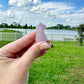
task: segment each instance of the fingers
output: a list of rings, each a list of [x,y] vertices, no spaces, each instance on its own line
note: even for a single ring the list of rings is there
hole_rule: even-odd
[[[11,43],[6,45],[7,46],[2,47],[2,49],[7,51],[11,53],[15,53],[21,50],[27,46],[33,41],[35,40],[36,32],[32,32],[32,33],[23,37],[18,40],[15,41]]]
[[[46,52],[44,52],[52,47],[52,44],[50,44],[46,42],[40,42],[35,44],[31,47],[30,47],[20,59],[21,63],[25,63],[26,65],[26,66],[30,64],[31,65],[34,59],[40,56],[41,54],[42,56],[42,51],[44,55]]]

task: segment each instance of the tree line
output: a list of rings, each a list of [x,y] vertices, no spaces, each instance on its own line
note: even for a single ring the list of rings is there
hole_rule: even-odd
[[[76,27],[72,27],[69,25],[65,25],[65,26],[62,24],[58,24],[55,26],[47,27],[47,29],[58,29],[63,30],[61,29],[70,30],[76,30],[78,33],[78,38],[76,35],[77,40],[79,41],[79,45],[82,46],[83,45],[84,35],[84,24],[80,24],[80,25]],[[9,25],[6,23],[2,23],[0,24],[0,28],[16,28],[29,29],[35,29],[36,27],[31,25],[29,26],[26,24],[22,26],[21,24],[14,22],[13,23]]]
[[[26,29],[35,29],[35,26],[29,25],[31,26],[26,25],[28,24],[22,25],[19,23],[13,22],[13,23],[9,25],[10,24],[5,23],[1,23],[0,26],[0,28],[18,28],[21,29],[19,28]]]
[[[0,28],[18,28],[21,29],[19,28],[26,29],[35,29],[37,27],[30,25],[31,26],[26,25],[28,24],[22,25],[19,23],[13,22],[13,23],[9,25],[10,24],[5,23],[1,23],[0,26]],[[63,30],[61,29],[70,30],[76,30],[78,28],[74,26],[75,27],[72,27],[69,25],[57,24],[57,25],[49,27],[46,28],[49,29],[59,29]]]
[[[75,27],[72,27],[69,25],[58,24],[55,26],[49,27],[46,29],[59,29],[63,30],[61,29],[70,30],[76,30],[78,28],[74,26]]]

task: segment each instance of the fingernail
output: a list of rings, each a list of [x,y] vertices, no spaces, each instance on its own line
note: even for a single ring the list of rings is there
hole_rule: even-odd
[[[53,45],[45,42],[41,44],[40,47],[41,50],[47,50],[51,48],[52,46]]]

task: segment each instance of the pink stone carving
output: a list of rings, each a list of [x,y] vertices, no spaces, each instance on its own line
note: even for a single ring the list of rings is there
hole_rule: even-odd
[[[41,23],[38,25],[37,24],[36,31],[36,42],[47,41],[48,40],[46,35],[45,35],[44,31],[46,27],[47,26]]]

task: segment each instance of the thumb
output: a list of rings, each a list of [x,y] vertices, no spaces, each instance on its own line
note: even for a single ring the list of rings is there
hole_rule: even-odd
[[[32,63],[35,58],[39,57],[42,52],[44,52],[52,47],[52,44],[45,42],[40,42],[36,43],[26,51],[22,57],[20,59],[21,62],[25,64],[26,64],[27,67],[29,65],[30,67]]]

